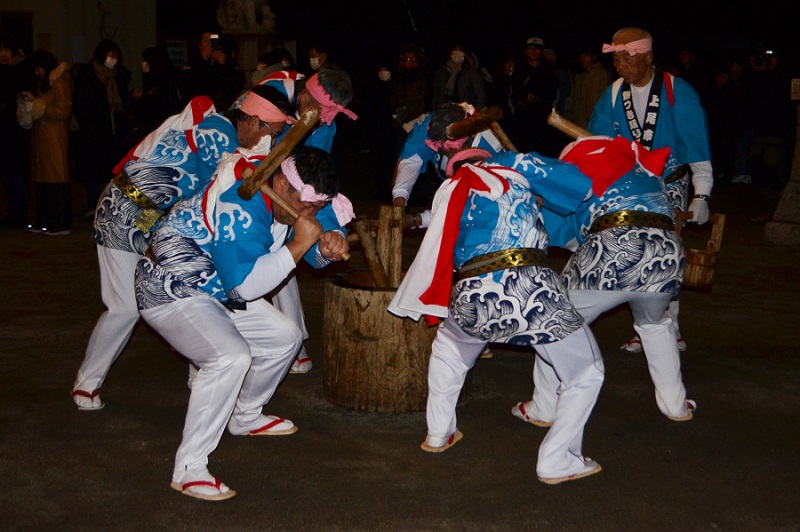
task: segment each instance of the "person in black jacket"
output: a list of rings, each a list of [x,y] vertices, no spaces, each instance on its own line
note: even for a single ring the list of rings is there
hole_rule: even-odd
[[[17,100],[19,93],[32,90],[26,82],[30,75],[23,56],[19,53],[13,41],[7,37],[0,35],[0,140],[0,179],[5,190],[7,207],[5,217],[0,223],[0,227],[12,229],[22,229],[28,225],[28,211],[30,200],[30,163],[29,159],[30,141],[30,132],[19,125],[16,118]]]
[[[90,61],[75,67],[74,79],[73,108],[79,127],[79,154],[78,179],[84,181],[86,192],[87,216],[94,212],[101,189],[112,176],[112,168],[133,146],[130,121],[132,105],[132,97],[129,91],[131,73],[122,63],[123,58],[121,48],[113,41],[105,39],[96,46]]]
[[[186,102],[180,89],[178,73],[169,60],[168,54],[164,48],[156,47],[148,47],[142,53],[142,88],[133,91],[133,121],[132,125],[134,141],[138,142],[159,126],[167,118],[181,111]]]
[[[246,77],[237,60],[237,45],[231,38],[205,31],[201,36],[198,48],[199,56],[194,59],[184,71],[187,76],[188,92],[187,101],[196,96],[205,95],[211,98],[218,112],[222,112],[228,109],[245,88]]]

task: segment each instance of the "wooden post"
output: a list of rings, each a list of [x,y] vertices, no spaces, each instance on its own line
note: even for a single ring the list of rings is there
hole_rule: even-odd
[[[362,217],[353,222],[360,239],[365,259],[375,281],[376,288],[389,288],[389,281],[385,269],[377,253],[375,241],[370,234],[368,223]]]
[[[428,392],[427,375],[432,343],[437,331],[437,327],[430,327],[422,320],[416,321],[395,316],[385,311],[395,294],[394,289],[377,289],[370,286],[373,280],[365,270],[332,275],[326,283],[323,335],[324,353],[322,370],[324,395],[332,404],[364,412],[409,412],[425,410]]]
[[[405,214],[405,209],[401,206],[391,206],[391,245],[388,272],[390,285],[393,288],[398,288],[402,279],[402,260],[403,238],[403,229]]]
[[[391,227],[392,206],[388,205],[379,205],[379,215],[377,223],[377,252],[388,275],[391,270],[391,249],[393,244],[392,240]]]

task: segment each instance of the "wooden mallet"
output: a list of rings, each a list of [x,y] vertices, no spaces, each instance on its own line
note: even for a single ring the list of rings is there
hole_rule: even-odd
[[[319,112],[316,108],[305,112],[298,121],[294,123],[282,140],[272,149],[254,171],[247,168],[242,173],[244,181],[238,190],[238,194],[242,199],[249,200],[259,191],[265,194],[277,205],[295,219],[299,218],[299,213],[270,187],[267,182],[269,178],[319,120]],[[350,254],[346,253],[342,255],[342,260],[349,260]]]
[[[269,178],[319,120],[319,110],[315,108],[305,112],[298,121],[294,123],[284,137],[267,155],[254,171],[248,172],[243,183],[238,190],[238,194],[242,199],[249,200],[260,190],[283,207],[275,198],[277,194],[267,185],[267,191],[263,186]]]
[[[495,123],[503,117],[502,108],[492,106],[472,115],[463,120],[450,124],[445,131],[449,139],[459,139],[470,136],[489,128]]]
[[[554,109],[553,109],[547,119],[547,123],[574,139],[593,136],[590,132],[584,129],[563,117]]]

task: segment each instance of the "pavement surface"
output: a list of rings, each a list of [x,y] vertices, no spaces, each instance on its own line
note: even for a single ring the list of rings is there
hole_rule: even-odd
[[[619,352],[619,346],[632,335],[631,318],[625,308],[608,313],[593,326],[606,363],[606,381],[585,432],[584,453],[603,464],[601,474],[556,486],[539,483],[535,474],[537,450],[546,430],[523,423],[509,414],[512,406],[532,395],[532,353],[494,346],[494,358],[480,360],[472,371],[469,392],[457,411],[464,440],[443,454],[428,454],[418,448],[426,432],[424,412],[378,414],[358,412],[330,404],[322,392],[322,319],[325,276],[301,268],[299,279],[311,337],[307,345],[315,366],[308,375],[288,375],[265,411],[292,419],[301,429],[293,436],[253,438],[225,435],[210,459],[210,470],[239,493],[231,500],[211,504],[183,496],[169,487],[174,454],[180,439],[188,397],[187,364],[141,322],[102,388],[103,411],[79,412],[68,395],[94,323],[103,310],[89,221],[77,216],[72,235],[55,237],[5,230],[0,233],[0,368],[0,521],[4,530],[393,530],[636,530],[659,531],[688,530],[800,530],[798,479],[800,472],[800,311],[800,248],[764,245],[763,226],[748,222],[755,209],[755,191],[749,185],[718,185],[711,210],[728,215],[712,292],[684,291],[680,327],[689,347],[682,357],[685,384],[699,407],[692,422],[673,423],[658,412],[643,356]],[[358,213],[373,216],[378,212],[368,188],[351,186]],[[685,232],[689,247],[703,247],[710,230]],[[403,253],[410,263],[421,235],[408,232]],[[351,261],[337,269],[365,269],[360,249],[354,248]],[[553,250],[554,266],[567,256]]]

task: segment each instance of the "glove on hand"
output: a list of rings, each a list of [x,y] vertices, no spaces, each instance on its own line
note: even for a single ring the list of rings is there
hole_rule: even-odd
[[[705,199],[694,198],[691,203],[688,210],[693,213],[693,217],[689,221],[699,224],[703,224],[707,222],[709,218],[709,208],[708,203]]]

